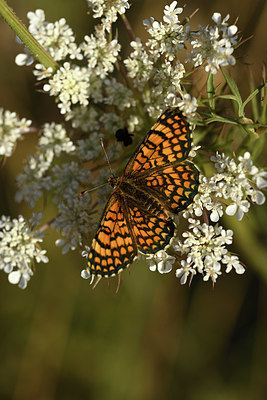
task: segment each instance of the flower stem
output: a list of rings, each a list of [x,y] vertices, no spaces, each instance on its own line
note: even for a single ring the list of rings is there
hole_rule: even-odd
[[[0,14],[10,27],[20,39],[33,55],[39,62],[47,68],[51,67],[54,73],[59,67],[59,66],[53,59],[29,32],[24,24],[20,20],[16,15],[13,10],[9,7],[5,0],[0,0]]]
[[[126,16],[124,15],[126,14],[121,14],[121,17],[124,23],[130,37],[132,41],[135,41],[136,39],[136,37],[128,20]]]

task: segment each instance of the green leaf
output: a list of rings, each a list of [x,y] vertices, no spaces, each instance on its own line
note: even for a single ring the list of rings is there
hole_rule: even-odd
[[[235,96],[230,94],[226,94],[228,95],[219,95],[218,98],[233,100],[239,103]]]
[[[255,161],[262,152],[264,147],[265,142],[265,138],[266,139],[264,134],[261,134],[258,138],[253,144],[252,157]]]
[[[261,112],[260,117],[259,119],[261,123],[266,124],[267,120],[267,99],[266,101],[267,93],[267,89],[266,82],[264,88],[262,91],[263,92],[261,96]]]
[[[207,119],[205,122],[208,124],[214,122],[219,122],[231,124],[235,125],[239,125],[239,122],[232,118],[225,117],[217,115],[213,115],[212,117]]]
[[[230,89],[234,96],[235,100],[238,104],[239,105],[239,109],[238,113],[239,117],[240,117],[244,116],[242,112],[241,111],[242,103],[242,99],[237,86],[233,79],[226,73],[224,69],[221,68],[222,73]]]
[[[214,81],[214,77],[212,73],[210,73],[207,80],[207,96],[209,101],[209,105],[212,110],[215,109],[215,100],[214,96],[215,94]]]
[[[261,90],[264,86],[264,84],[263,84],[260,86],[251,93],[243,103],[241,107],[242,114],[243,112],[244,114],[244,109],[247,104],[258,94],[259,94]]]

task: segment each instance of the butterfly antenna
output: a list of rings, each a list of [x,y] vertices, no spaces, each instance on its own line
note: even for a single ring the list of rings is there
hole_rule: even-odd
[[[102,138],[98,139],[100,140],[100,143],[102,147],[105,157],[111,173],[112,175],[113,177],[114,175],[113,170],[112,170],[110,162],[107,154],[103,143],[103,139]]]
[[[103,184],[102,184],[90,189],[86,189],[83,191],[82,191],[79,193],[80,195],[81,196],[89,192],[93,191],[102,187],[108,184],[108,182],[107,182]]]

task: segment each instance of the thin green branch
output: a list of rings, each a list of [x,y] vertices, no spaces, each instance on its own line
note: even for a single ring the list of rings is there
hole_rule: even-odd
[[[37,41],[30,33],[22,22],[16,15],[13,10],[9,7],[5,0],[0,0],[0,14],[10,27],[25,45],[37,60],[43,65],[47,68],[52,68],[54,73],[59,67],[59,66],[40,44]]]

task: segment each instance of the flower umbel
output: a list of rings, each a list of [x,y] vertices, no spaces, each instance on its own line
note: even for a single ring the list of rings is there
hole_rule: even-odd
[[[205,64],[205,71],[216,74],[220,66],[234,65],[236,61],[233,55],[234,47],[237,43],[237,35],[236,35],[238,28],[234,25],[228,26],[227,22],[231,16],[227,15],[222,21],[220,13],[214,13],[212,18],[215,23],[215,26],[205,27],[199,26],[199,32],[195,33],[191,33],[191,37],[190,42],[193,48],[191,52],[188,55],[187,61],[192,61],[195,67]]]
[[[22,216],[12,220],[10,217],[2,216],[0,222],[0,269],[1,269],[8,274],[9,283],[18,284],[20,288],[25,289],[29,280],[33,274],[33,270],[32,266],[34,261],[47,263],[48,259],[46,255],[46,250],[41,250],[39,245],[43,240],[43,234],[37,230],[33,230],[34,226],[26,222]],[[40,216],[33,215],[34,222],[39,223]]]
[[[18,139],[21,138],[22,134],[29,132],[32,121],[28,120],[25,118],[19,119],[16,113],[5,110],[5,111],[0,107],[0,156],[2,155],[7,157],[11,156],[15,145]]]

